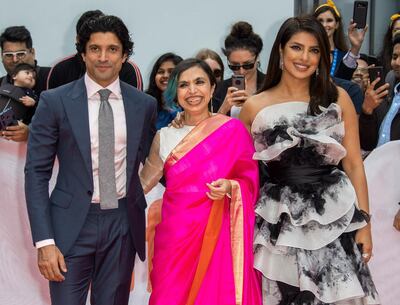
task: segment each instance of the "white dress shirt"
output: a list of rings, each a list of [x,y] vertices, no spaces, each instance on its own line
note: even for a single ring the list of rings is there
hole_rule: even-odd
[[[119,199],[126,196],[126,183],[127,179],[126,166],[126,156],[127,152],[126,147],[127,140],[126,121],[124,106],[121,91],[119,78],[118,78],[108,86],[104,88],[91,79],[86,73],[84,77],[88,100],[88,114],[90,134],[90,139],[93,181],[94,185],[92,200],[93,203],[100,203],[101,199],[99,193],[98,158],[99,145],[98,128],[98,119],[100,104],[100,96],[97,92],[102,89],[108,89],[112,92],[109,97],[109,102],[113,111],[114,121],[115,143],[115,156],[114,154],[115,166],[116,184],[117,198]],[[55,244],[54,239],[47,239],[45,240],[36,242],[36,249],[48,245]]]

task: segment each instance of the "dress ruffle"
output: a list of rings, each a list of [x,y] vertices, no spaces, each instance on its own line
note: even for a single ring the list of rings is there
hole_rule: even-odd
[[[356,230],[366,225],[365,221],[359,215],[355,190],[346,174],[337,168],[329,172],[313,183],[286,184],[275,179],[268,179],[261,189],[261,194],[256,208],[257,222],[255,237],[255,268],[264,274],[263,283],[265,303],[269,305],[280,304],[282,298],[278,283],[284,283],[312,293],[312,298],[305,301],[298,301],[289,304],[298,305],[351,304],[356,305],[379,304],[378,296],[367,267],[362,261],[361,254],[354,241],[354,235]],[[341,119],[340,105],[332,104],[315,117],[307,114],[307,103],[299,102],[288,102],[267,107],[260,111],[254,121],[252,128],[256,148],[255,159],[263,161],[267,169],[270,162],[279,162],[279,166],[293,170],[297,166],[309,165],[312,169],[319,166],[336,166],[347,153],[341,143],[344,133],[344,124]]]
[[[288,121],[282,120],[278,125],[268,124],[263,125],[262,129],[256,127],[257,121],[253,124],[253,133],[255,136],[255,141],[256,151],[253,158],[257,160],[267,161],[278,160],[280,155],[285,151],[289,149],[297,146],[301,143],[306,141],[310,146],[314,146],[319,154],[325,157],[327,164],[333,164],[337,165],[342,158],[346,155],[346,150],[340,143],[344,133],[344,122],[341,121],[341,114],[340,107],[336,104],[331,104],[328,108],[324,109],[318,116],[304,116],[304,113],[300,114],[295,119],[299,120],[299,125],[297,128],[288,125]],[[273,144],[266,146],[262,139],[265,135],[265,132],[275,133],[277,135]],[[275,105],[286,109],[288,103]],[[285,132],[290,137],[283,136]],[[320,126],[317,131],[316,126]],[[259,115],[256,119],[261,117]]]

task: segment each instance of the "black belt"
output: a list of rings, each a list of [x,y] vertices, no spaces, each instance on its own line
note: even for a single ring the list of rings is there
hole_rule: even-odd
[[[317,166],[309,165],[293,165],[289,166],[283,165],[278,161],[274,161],[269,163],[268,163],[266,167],[270,182],[277,184],[296,185],[301,184],[305,184],[316,183],[320,182],[323,177],[324,182],[325,181],[329,180],[329,177],[333,170],[337,168],[336,166],[332,165]],[[336,181],[337,177],[333,176],[332,179]]]

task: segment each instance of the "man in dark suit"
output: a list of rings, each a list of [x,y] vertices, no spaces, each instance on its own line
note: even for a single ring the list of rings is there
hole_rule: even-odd
[[[31,124],[25,173],[25,186],[28,211],[34,244],[38,249],[38,265],[43,276],[50,281],[50,292],[53,305],[84,305],[90,284],[91,288],[91,305],[128,305],[131,275],[136,251],[143,261],[145,257],[145,200],[138,176],[139,165],[148,153],[155,131],[156,103],[154,99],[142,93],[135,88],[119,80],[118,75],[122,65],[131,54],[133,45],[126,27],[119,18],[112,16],[103,16],[84,25],[80,31],[77,49],[85,62],[87,72],[83,78],[63,86],[42,93],[38,108]],[[56,156],[60,165],[55,188],[48,196],[49,181]]]

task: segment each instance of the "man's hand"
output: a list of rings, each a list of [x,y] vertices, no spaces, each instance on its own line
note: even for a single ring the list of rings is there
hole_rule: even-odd
[[[168,126],[171,126],[177,129],[183,128],[185,122],[184,121],[184,116],[185,118],[184,111],[180,112],[178,112],[175,118],[171,122]]]
[[[380,105],[384,98],[389,92],[388,90],[389,86],[389,84],[387,83],[376,89],[374,89],[375,85],[379,82],[380,78],[375,79],[372,83],[370,83],[365,93],[364,103],[363,101],[362,109],[365,114],[371,115],[376,108]]]
[[[54,245],[48,245],[38,249],[38,265],[40,272],[47,280],[51,281],[60,282],[65,280],[65,278],[61,272],[67,272],[66,263],[65,265],[64,257],[57,247]]]
[[[26,142],[28,138],[29,131],[29,127],[20,121],[18,121],[18,125],[14,126],[8,126],[5,131],[2,131],[1,134],[5,139],[10,140],[17,142]]]

